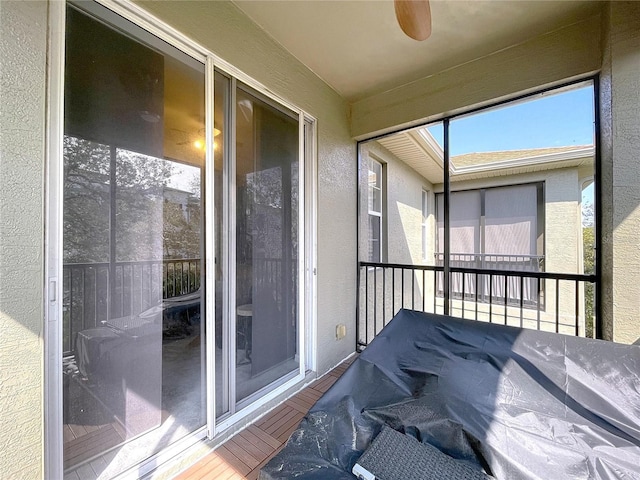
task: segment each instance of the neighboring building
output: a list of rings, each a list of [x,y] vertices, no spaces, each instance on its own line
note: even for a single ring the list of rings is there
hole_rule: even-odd
[[[594,179],[594,147],[587,145],[510,151],[474,153],[451,157],[450,238],[451,266],[465,268],[584,274],[581,214],[582,192]],[[377,195],[385,200],[380,208],[386,229],[375,235],[384,239],[381,256],[388,263],[416,265],[444,265],[443,153],[438,141],[423,127],[365,143],[361,146],[362,166],[374,160],[384,174],[384,189]],[[539,288],[534,278],[524,281],[522,294],[518,279],[508,279],[507,294],[509,324],[536,326],[539,318],[544,329],[555,330],[555,287],[549,282]],[[477,307],[480,319],[489,320],[489,279],[477,280],[472,274],[465,274],[465,286],[460,273],[451,277],[452,314],[462,316],[462,297],[464,288],[465,315],[473,318]],[[559,296],[565,299],[560,306],[561,331],[574,332],[575,320],[575,286],[562,283]],[[439,281],[434,290],[430,281],[423,285],[421,271],[414,275],[427,305],[442,305],[442,285]],[[492,281],[491,293],[494,298],[504,299],[504,276]],[[584,310],[585,297],[581,286],[579,325],[583,336],[585,331]],[[521,323],[519,307],[521,296],[526,310]],[[420,297],[415,300],[421,306],[424,300]],[[481,300],[476,304],[476,293]]]
[[[390,6],[390,2],[344,2],[345,16],[330,2],[202,2],[109,0],[66,2],[40,1],[0,1],[0,182],[0,448],[0,478],[57,479],[158,473],[170,477],[355,351],[359,250],[387,262],[426,263],[438,253],[436,196],[441,183],[391,151],[381,135],[578,80],[595,79],[598,95],[599,242],[602,337],[631,344],[640,338],[640,256],[637,233],[640,229],[637,116],[640,61],[640,4],[633,2],[531,2],[518,23],[509,1],[491,8],[493,28],[502,34],[477,33],[472,43],[455,28],[459,13],[443,12],[432,37],[441,43],[402,44],[412,52],[410,64],[396,65],[392,48],[361,56],[356,26],[397,47],[401,40],[381,19],[367,17]],[[156,166],[166,160],[201,170],[200,229],[187,230],[193,217],[180,206],[179,230],[201,254],[195,271],[202,288],[169,302],[157,287],[127,297],[125,285],[142,280],[140,276],[96,275],[95,289],[106,293],[110,306],[118,298],[145,315],[113,311],[68,339],[63,291],[65,252],[87,263],[167,259],[161,193],[152,202],[145,192],[167,186]],[[579,223],[580,166],[518,174],[524,183],[545,184],[545,208],[556,208],[550,193],[566,194],[557,211],[545,214],[545,268],[580,269],[577,240],[561,255],[554,251],[552,222],[570,210],[571,233]],[[71,157],[64,138],[79,138],[98,146],[79,153],[103,186],[77,207],[92,238],[75,249],[65,249],[74,239],[65,210],[65,161]],[[381,137],[370,156],[380,164],[367,179],[383,195],[358,221],[358,141]],[[323,73],[344,71],[336,59],[349,46],[356,46],[350,65],[374,65],[377,71],[349,76],[359,88],[324,82]],[[512,179],[480,178],[463,165],[453,190],[515,184]],[[341,20],[349,23],[343,43],[318,45],[307,36],[335,40]],[[364,247],[357,242],[370,223],[379,227]],[[460,14],[476,17],[477,7],[453,1]],[[428,50],[448,57],[422,68]],[[101,306],[98,300],[76,315],[86,319]],[[173,283],[151,268],[152,285]],[[254,10],[282,21],[280,33]],[[154,173],[135,176],[138,165],[153,166]],[[136,200],[142,207],[132,212],[117,208]],[[295,33],[304,19],[315,27]],[[181,192],[166,193],[184,206]],[[196,137],[206,142],[206,150],[194,146]],[[554,181],[571,192],[550,188]],[[538,21],[525,23],[535,9]],[[87,289],[86,299],[100,298]],[[141,299],[153,305],[140,310]]]

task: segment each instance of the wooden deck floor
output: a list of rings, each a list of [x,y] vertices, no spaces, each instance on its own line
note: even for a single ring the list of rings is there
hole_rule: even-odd
[[[257,479],[261,468],[284,447],[289,437],[312,406],[335,382],[355,359],[353,356],[261,418],[257,421],[228,440],[214,451],[177,476],[178,480],[198,480]]]

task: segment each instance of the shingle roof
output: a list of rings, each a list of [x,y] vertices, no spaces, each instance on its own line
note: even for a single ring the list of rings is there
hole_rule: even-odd
[[[489,152],[475,152],[451,157],[452,164],[456,167],[463,167],[495,163],[512,160],[525,159],[531,159],[537,157],[553,154],[569,152],[576,150],[580,150],[593,147],[593,145],[573,145],[558,147],[533,149],[513,150],[509,150]]]

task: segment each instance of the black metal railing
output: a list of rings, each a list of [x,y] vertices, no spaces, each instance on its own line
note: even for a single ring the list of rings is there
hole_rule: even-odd
[[[195,292],[200,288],[201,270],[200,258],[179,259],[108,263],[80,263],[64,264],[63,269],[63,351],[67,354],[73,353],[75,333],[85,329],[100,326],[103,321],[138,314],[158,304],[159,301]]]
[[[449,294],[449,314],[457,317],[576,335],[585,335],[593,319],[585,318],[585,286],[596,282],[596,275],[565,274],[528,271],[469,268],[450,266],[450,284],[458,283],[458,291]],[[444,265],[419,265],[360,262],[358,277],[358,302],[356,326],[356,345],[359,350],[365,347],[393,317],[402,308],[441,314],[445,314],[445,300],[439,291],[443,293]]]
[[[506,300],[509,305],[518,305],[522,300],[525,306],[537,306],[541,296],[538,287],[537,279],[530,277],[521,282],[519,277],[508,277],[506,288],[502,281],[491,281],[485,276],[479,279],[476,275],[465,273],[451,276],[450,297],[455,300],[464,298],[484,303],[490,303],[490,298],[496,296],[502,300]],[[450,266],[454,268],[509,271],[544,272],[544,256],[526,255],[480,254],[469,254],[451,253],[450,258]],[[443,274],[437,276],[437,295],[442,297],[444,293],[443,286]],[[444,253],[435,253],[436,265],[444,266]],[[539,285],[544,290],[544,281]],[[466,286],[463,290],[463,279]]]
[[[518,271],[544,271],[544,256],[534,255],[493,254],[465,253],[450,253],[450,266],[454,267]],[[435,255],[436,265],[444,265],[444,253],[437,252]]]
[[[201,285],[201,260],[197,258],[130,262],[117,262],[112,266],[108,262],[64,264],[63,301],[63,348],[66,356],[73,354],[76,334],[82,330],[102,326],[102,322],[122,317],[135,316],[157,305],[160,301],[196,292]],[[298,284],[297,279],[297,260],[294,256],[288,263],[278,258],[256,258],[246,265],[237,265],[236,299],[238,304],[251,303],[254,288],[271,289],[274,301],[279,309],[295,320],[297,313]]]

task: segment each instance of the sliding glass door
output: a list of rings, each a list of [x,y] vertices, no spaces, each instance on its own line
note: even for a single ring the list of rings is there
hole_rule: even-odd
[[[107,478],[118,474],[206,424],[205,338],[202,193],[204,180],[205,78],[204,65],[101,7],[87,4],[91,12],[67,6],[63,197],[63,406],[64,466],[67,478]]]
[[[235,238],[235,278],[236,372],[236,401],[240,402],[275,381],[292,372],[298,372],[299,360],[297,356],[298,334],[298,250],[299,128],[298,115],[273,105],[246,87],[238,86],[236,90]]]
[[[217,328],[216,359],[216,413],[218,418],[232,415],[289,379],[300,373],[299,338],[299,251],[303,246],[300,240],[300,207],[299,116],[249,88],[216,72],[216,117],[231,124],[230,134],[221,137],[229,142],[224,156],[216,147],[216,187],[221,194],[216,195],[216,225],[222,233],[217,239],[220,262],[219,277],[230,280],[223,283],[215,313],[221,320]],[[220,126],[221,131],[230,131]]]
[[[304,373],[302,312],[306,311],[302,285],[305,246],[304,189],[302,115],[221,71],[197,55],[195,59],[97,3],[66,6],[63,165],[63,250],[62,359],[63,448],[65,479],[110,478],[131,470],[171,445],[192,435],[203,437],[232,424],[259,402],[289,381],[299,380]]]

